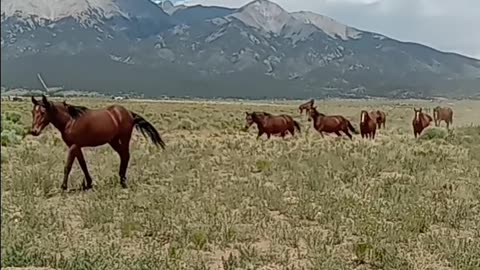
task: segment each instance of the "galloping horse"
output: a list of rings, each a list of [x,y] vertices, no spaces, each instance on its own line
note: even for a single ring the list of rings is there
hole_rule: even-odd
[[[378,126],[378,128],[379,130],[382,126],[382,124],[384,129],[385,127],[386,119],[386,115],[383,111],[377,110],[375,111],[373,111],[370,113],[372,117],[376,118],[376,122]]]
[[[269,113],[263,112],[251,112],[253,113],[246,112],[246,124],[244,129],[247,130],[253,123],[257,123],[258,131],[257,141],[263,133],[266,133],[268,140],[272,134],[279,134],[283,139],[288,131],[293,137],[296,129],[301,133],[301,129],[299,123],[292,118],[291,116],[283,114],[281,115],[273,115]]]
[[[360,131],[362,138],[368,137],[366,138],[374,139],[375,137],[377,125],[376,115],[372,113],[368,113],[367,111],[363,110],[361,111],[360,124]]]
[[[426,127],[428,127],[433,120],[431,116],[427,114],[422,112],[422,108],[418,109],[414,108],[415,115],[412,122],[414,134],[415,138],[417,138]]]
[[[448,129],[451,123],[452,125],[453,121],[453,112],[451,108],[447,107],[442,107],[438,106],[433,109],[433,114],[434,118],[435,126],[439,126],[442,120],[445,121],[447,128]]]
[[[37,137],[45,127],[51,123],[60,131],[63,140],[69,148],[67,160],[64,170],[64,176],[61,188],[66,191],[68,184],[68,179],[74,160],[77,159],[85,176],[85,179],[82,185],[84,190],[92,188],[92,179],[88,171],[87,166],[82,151],[81,147],[95,147],[108,143],[119,154],[121,162],[119,171],[120,183],[123,188],[127,188],[126,179],[126,173],[130,156],[129,145],[133,128],[134,127],[141,132],[145,137],[149,137],[155,145],[165,148],[165,144],[156,129],[142,117],[135,113],[130,111],[119,105],[112,105],[105,108],[95,110],[80,106],[71,105],[66,103],[48,101],[46,97],[42,94],[42,100],[38,101],[33,96],[31,99],[34,106],[32,112],[32,127],[30,134]]]
[[[351,134],[350,134],[349,130],[355,134],[358,134],[348,119],[340,115],[326,115],[317,111],[316,106],[309,109],[309,116],[308,120],[309,122],[313,120],[313,125],[316,130],[321,134],[322,138],[324,137],[323,132],[330,133],[334,133],[338,136],[341,136],[340,130],[347,135],[351,139],[353,139]]]
[[[314,103],[314,99],[310,99],[309,101],[300,105],[299,108],[300,114],[302,114],[304,110],[305,110],[307,114],[309,110],[313,107]]]

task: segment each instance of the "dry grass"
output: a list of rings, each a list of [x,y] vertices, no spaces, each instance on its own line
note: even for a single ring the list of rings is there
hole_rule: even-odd
[[[119,159],[108,146],[84,150],[94,182],[94,191],[61,193],[60,187],[67,148],[51,126],[38,138],[25,138],[21,145],[2,148],[2,267],[50,267],[56,269],[480,269],[480,122],[480,103],[471,101],[454,102],[454,131],[414,141],[411,125],[414,104],[432,108],[438,104],[377,101],[328,101],[318,103],[319,110],[328,114],[341,113],[358,124],[360,109],[379,107],[387,112],[387,130],[381,129],[377,141],[362,140],[358,134],[353,142],[343,138],[328,137],[322,139],[297,110],[298,104],[270,105],[153,103],[123,102],[128,108],[142,115],[156,126],[167,143],[166,151],[158,150],[136,132],[132,141],[132,155],[128,172],[129,190],[121,190],[117,176]],[[285,140],[279,138],[255,140],[256,131],[242,132],[245,110],[263,110],[274,113],[287,112],[302,121],[302,134]],[[31,125],[31,103],[2,103],[2,111],[16,111],[22,114],[22,124]],[[70,190],[79,188],[84,177],[76,163],[69,181]],[[113,101],[75,100],[75,104],[100,107]]]

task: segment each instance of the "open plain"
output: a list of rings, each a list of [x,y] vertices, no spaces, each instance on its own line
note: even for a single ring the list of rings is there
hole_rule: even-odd
[[[373,142],[355,135],[353,141],[343,137],[327,136],[323,139],[298,110],[299,103],[268,104],[153,102],[82,99],[68,99],[70,103],[96,109],[116,102],[143,116],[157,128],[167,145],[165,150],[156,148],[136,131],[131,142],[131,158],[127,173],[129,189],[121,189],[118,177],[119,157],[108,145],[83,150],[93,181],[93,191],[80,191],[83,174],[76,161],[71,174],[68,193],[60,190],[67,150],[58,131],[49,125],[39,137],[26,136],[15,143],[4,141],[2,120],[2,153],[1,180],[2,210],[1,267],[48,267],[56,269],[345,269],[480,269],[480,101],[445,101],[441,102],[372,100],[368,101],[339,100],[329,101],[315,100],[318,110],[326,114],[342,114],[352,122],[357,130],[361,109],[381,109],[387,113],[386,129],[377,130],[377,137]],[[284,140],[278,137],[256,139],[256,127],[252,126],[248,132],[241,131],[245,124],[245,110],[287,113],[301,123],[302,132]],[[443,122],[440,128],[427,128],[419,139],[414,139],[412,129],[413,107],[432,108],[438,105],[453,107],[453,128],[447,132]],[[21,102],[2,102],[2,114],[19,114],[18,125],[30,127],[32,103],[28,100]]]

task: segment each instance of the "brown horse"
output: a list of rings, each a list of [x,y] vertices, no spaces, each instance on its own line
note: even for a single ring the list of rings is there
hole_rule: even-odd
[[[377,110],[375,111],[373,111],[370,113],[372,117],[376,118],[376,122],[379,130],[383,124],[383,128],[385,128],[386,119],[386,115],[383,111]]]
[[[299,108],[300,114],[302,114],[304,110],[305,110],[308,115],[308,111],[313,107],[314,103],[314,99],[310,99],[309,101],[300,105]]]
[[[349,130],[355,134],[359,134],[352,125],[349,120],[344,117],[340,115],[326,115],[317,111],[316,106],[309,109],[309,116],[308,120],[309,122],[313,120],[313,125],[316,130],[320,133],[322,137],[324,137],[323,132],[330,133],[334,133],[338,136],[341,136],[340,130],[347,135],[350,139],[354,139],[350,133]]]
[[[431,116],[425,113],[423,113],[421,108],[419,109],[414,108],[415,115],[412,121],[413,129],[415,138],[417,138],[426,127],[428,127],[433,120]]]
[[[32,112],[33,121],[30,134],[37,137],[45,127],[51,123],[60,131],[63,140],[69,148],[67,160],[64,170],[64,176],[61,188],[66,191],[68,184],[68,179],[74,160],[77,159],[85,176],[83,184],[84,190],[92,188],[92,179],[88,171],[87,166],[82,151],[82,147],[95,147],[108,143],[119,154],[121,162],[119,171],[120,183],[123,188],[127,188],[126,179],[126,173],[130,156],[129,145],[133,128],[134,127],[141,132],[145,137],[149,137],[155,145],[165,148],[165,144],[156,129],[142,117],[135,113],[130,111],[119,105],[112,105],[105,108],[93,110],[82,106],[69,105],[71,104],[48,101],[46,97],[42,94],[42,100],[38,101],[33,96],[31,99],[34,106]]]
[[[364,110],[361,111],[360,122],[360,131],[362,138],[367,138],[374,139],[375,137],[377,125],[377,115],[368,112]]]
[[[283,114],[281,115],[273,115],[269,113],[263,112],[251,112],[253,113],[246,112],[246,124],[244,129],[247,130],[253,123],[257,124],[258,132],[257,141],[263,133],[266,133],[268,140],[272,134],[275,135],[279,134],[283,139],[288,131],[293,137],[296,129],[301,133],[301,129],[299,123],[292,118],[291,116]]]
[[[434,118],[435,126],[439,126],[442,120],[445,121],[447,128],[448,129],[451,123],[452,125],[453,121],[453,111],[451,108],[447,107],[442,107],[438,106],[433,109],[433,114]]]

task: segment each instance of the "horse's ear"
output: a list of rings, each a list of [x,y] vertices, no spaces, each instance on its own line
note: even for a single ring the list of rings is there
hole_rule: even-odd
[[[31,95],[31,100],[34,105],[38,105],[38,101],[32,96]]]
[[[246,111],[245,113],[247,117],[248,115],[249,117],[250,113]]]
[[[47,109],[50,108],[50,103],[47,99],[45,95],[42,94],[42,100],[43,104]]]

